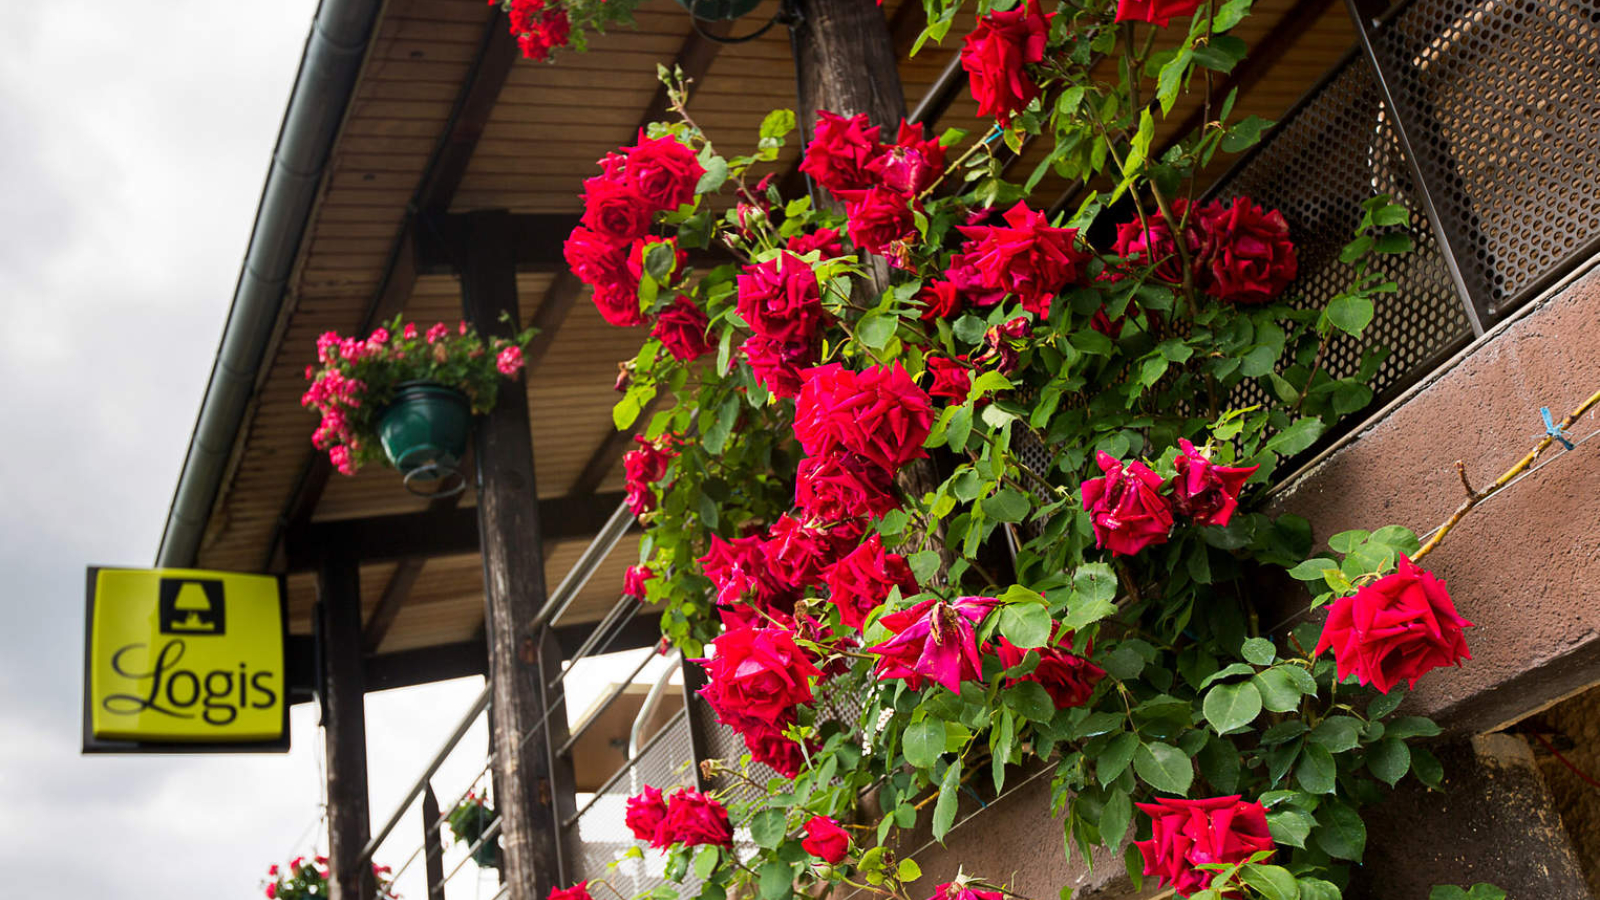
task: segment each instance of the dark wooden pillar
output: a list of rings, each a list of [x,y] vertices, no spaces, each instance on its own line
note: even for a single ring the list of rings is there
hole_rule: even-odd
[[[502,824],[503,870],[512,900],[543,900],[561,880],[559,841],[547,735],[543,731],[546,710],[538,642],[530,627],[546,598],[539,512],[526,395],[520,384],[503,386],[497,406],[477,423],[476,440],[478,514],[486,601],[485,625],[492,698],[490,721]],[[502,210],[467,214],[459,244],[464,313],[482,334],[509,334],[519,326],[514,247],[507,214]],[[564,710],[556,708],[551,718],[564,722]]]
[[[906,108],[892,37],[882,10],[871,0],[795,0],[801,19],[795,29],[795,49],[801,120],[807,138],[813,131],[817,110],[823,109],[845,116],[866,113],[874,124],[884,127],[883,139],[891,141]]]
[[[359,568],[353,560],[335,558],[324,562],[318,569],[318,611],[320,635],[321,711],[325,743],[331,900],[369,900],[374,891],[370,864],[360,861],[360,854],[370,836],[365,736]]]
[[[441,814],[435,793],[430,783],[425,786],[421,807],[423,834],[423,845],[425,849],[425,874],[428,900],[445,900],[441,826],[435,827],[440,818]]]

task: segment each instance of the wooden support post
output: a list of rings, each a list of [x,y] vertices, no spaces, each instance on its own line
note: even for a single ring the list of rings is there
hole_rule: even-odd
[[[425,874],[428,900],[445,900],[441,826],[436,828],[435,823],[439,821],[441,814],[436,796],[430,782],[425,787],[421,805],[423,833],[423,845],[425,849]]]
[[[496,407],[477,424],[476,436],[478,518],[484,571],[486,636],[492,699],[490,720],[502,823],[503,869],[512,900],[542,900],[562,881],[560,845],[545,724],[547,710],[541,675],[540,645],[529,628],[546,599],[542,542],[526,392],[519,384],[502,389]],[[518,327],[515,247],[506,212],[494,211],[466,215],[461,277],[464,313],[483,335],[508,335]],[[565,711],[556,707],[549,718],[564,722]]]
[[[700,765],[703,761],[712,757],[706,731],[708,718],[712,715],[710,707],[699,695],[699,691],[706,686],[708,680],[703,666],[684,658],[680,664],[683,677],[683,697],[685,708],[685,721],[689,732],[693,782],[696,790],[705,791],[713,787]]]
[[[893,39],[882,10],[871,0],[797,0],[801,20],[795,27],[795,46],[801,122],[806,135],[813,132],[819,108],[847,116],[866,112],[872,123],[881,126],[891,136],[907,112],[898,70]]]
[[[374,892],[371,867],[359,857],[370,836],[365,733],[359,569],[354,559],[328,559],[318,570],[317,584],[320,633],[321,707],[325,743],[327,811],[331,900],[370,900]]]

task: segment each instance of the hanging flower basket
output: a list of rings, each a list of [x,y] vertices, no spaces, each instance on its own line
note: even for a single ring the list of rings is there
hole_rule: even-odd
[[[696,18],[703,20],[734,20],[750,13],[759,5],[759,0],[675,0]]]
[[[498,833],[484,839],[485,834],[498,819],[498,814],[486,796],[480,797],[474,792],[470,792],[446,818],[457,843],[473,848],[472,858],[481,868],[500,869],[502,856]]]
[[[430,381],[415,381],[398,384],[393,400],[379,413],[378,430],[380,442],[388,461],[403,475],[408,488],[458,477],[460,464],[466,452],[471,422],[471,404],[465,394],[446,385]]]

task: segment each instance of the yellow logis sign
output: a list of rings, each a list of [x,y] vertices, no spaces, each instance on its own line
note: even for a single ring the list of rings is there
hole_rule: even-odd
[[[130,741],[144,743],[204,743],[271,742],[284,738],[287,701],[283,612],[279,579],[269,576],[195,570],[98,568],[90,571],[85,741]]]

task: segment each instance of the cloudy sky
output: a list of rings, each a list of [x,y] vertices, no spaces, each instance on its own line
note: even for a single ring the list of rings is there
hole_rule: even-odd
[[[314,710],[297,706],[292,719],[294,750],[286,756],[82,757],[78,753],[84,566],[151,564],[240,266],[270,155],[315,6],[314,0],[250,4],[203,2],[53,4],[12,0],[0,6],[0,385],[0,665],[0,862],[7,896],[76,900],[157,895],[169,900],[255,897],[264,867],[285,857],[316,818],[319,784]],[[482,684],[479,679],[372,696],[368,702],[373,808],[390,809]],[[469,777],[483,761],[482,732],[472,735],[440,786]]]

